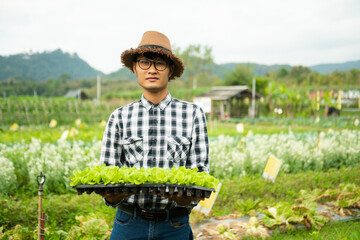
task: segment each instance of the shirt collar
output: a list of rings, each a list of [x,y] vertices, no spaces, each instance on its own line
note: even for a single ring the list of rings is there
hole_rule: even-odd
[[[152,108],[156,106],[157,106],[162,110],[164,110],[167,106],[172,100],[172,97],[170,93],[168,93],[166,97],[159,102],[158,104],[154,104],[145,98],[142,94],[141,101],[146,110],[148,111]]]

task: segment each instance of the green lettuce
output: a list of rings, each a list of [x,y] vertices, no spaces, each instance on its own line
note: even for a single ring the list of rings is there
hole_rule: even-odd
[[[164,183],[179,184],[192,185],[209,188],[216,188],[219,182],[219,180],[205,172],[198,172],[198,168],[190,169],[184,167],[168,169],[158,168],[142,168],[138,169],[134,167],[132,168],[126,167],[106,166],[105,164],[101,166],[89,167],[82,171],[74,170],[71,178],[71,186],[90,184],[102,184],[107,185],[107,184],[130,183],[137,185],[147,183]]]

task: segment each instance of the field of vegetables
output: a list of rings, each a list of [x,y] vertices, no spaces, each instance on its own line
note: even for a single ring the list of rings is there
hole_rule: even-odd
[[[360,127],[356,117],[324,118],[317,120],[313,118],[287,118],[233,119],[227,122],[217,121],[208,121],[210,148],[211,175],[219,179],[223,185],[210,216],[203,216],[193,212],[190,220],[198,225],[210,219],[230,218],[235,219],[247,217],[249,220],[237,226],[222,224],[195,231],[199,240],[208,233],[215,239],[255,239],[259,237],[267,237],[271,239],[360,239],[360,176]],[[79,118],[78,121],[63,125],[1,125],[0,134],[0,239],[37,239],[37,185],[36,176],[43,172],[47,178],[44,187],[44,211],[47,217],[46,224],[46,239],[107,239],[112,227],[115,210],[105,206],[101,198],[96,194],[78,196],[70,184],[74,170],[81,170],[98,164],[105,119],[98,119],[96,123]],[[274,183],[266,181],[261,176],[270,155],[275,156],[283,162],[278,177]],[[319,207],[328,209],[328,215],[318,214]],[[351,222],[334,221],[333,214]],[[236,125],[242,123],[242,131],[237,131]]]

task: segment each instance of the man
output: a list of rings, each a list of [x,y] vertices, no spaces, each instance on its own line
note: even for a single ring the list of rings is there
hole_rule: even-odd
[[[109,118],[102,142],[100,165],[105,164],[109,166],[147,168],[155,167],[168,168],[184,166],[188,168],[197,168],[201,171],[209,172],[208,145],[206,122],[203,110],[194,104],[174,99],[167,90],[169,81],[182,75],[184,68],[183,61],[172,53],[169,39],[161,33],[153,31],[144,32],[141,42],[137,48],[124,51],[121,56],[121,60],[124,65],[137,75],[137,80],[143,91],[142,99],[115,110]],[[110,206],[118,208],[116,215],[112,232],[110,239],[164,239],[168,240],[175,239],[183,240],[194,238],[189,224],[189,214],[191,210],[202,198],[198,198],[165,194],[154,195],[141,193],[139,195],[121,194],[104,194],[105,203]]]

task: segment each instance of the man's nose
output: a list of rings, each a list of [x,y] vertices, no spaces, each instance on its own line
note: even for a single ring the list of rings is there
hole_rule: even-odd
[[[148,72],[152,73],[156,73],[157,71],[156,67],[155,69],[155,64],[156,63],[152,62],[150,68],[149,67]]]

